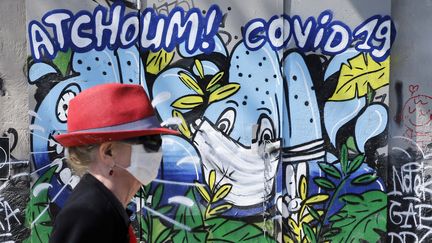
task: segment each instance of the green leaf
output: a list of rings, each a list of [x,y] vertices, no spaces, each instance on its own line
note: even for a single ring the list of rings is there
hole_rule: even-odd
[[[172,107],[180,109],[191,109],[196,107],[202,104],[203,102],[204,101],[202,96],[196,95],[187,95],[182,97],[181,97],[174,101],[171,105]]]
[[[208,89],[207,91],[211,93],[212,93],[223,85],[219,84],[215,84],[215,85]]]
[[[252,224],[247,223],[242,221],[231,219],[227,219],[219,217],[217,217],[206,220],[206,225],[209,226],[208,230],[209,234],[208,238],[208,242],[230,242],[234,243],[241,242],[261,242],[276,243],[276,241],[270,237],[264,234],[264,232],[258,227]]]
[[[174,206],[168,205],[164,205],[166,206],[163,206],[157,209],[158,212],[165,215],[174,208],[172,207]]]
[[[367,99],[367,104],[371,104],[374,100],[376,93],[375,89],[374,91],[373,88],[369,85],[368,84]]]
[[[160,51],[154,52],[149,52],[149,55],[147,56],[146,65],[146,71],[149,73],[156,75],[161,72],[164,68],[170,64],[174,56],[174,52],[168,52],[162,49]]]
[[[308,224],[304,223],[302,226],[303,231],[305,235],[309,242],[314,243],[318,242],[317,241],[317,239],[313,230]]]
[[[174,227],[178,231],[173,238],[174,242],[206,242],[207,233],[196,229],[203,228],[204,224],[203,217],[195,195],[192,188],[186,192],[185,198],[186,197],[190,199],[195,203],[190,207],[180,204],[175,214],[175,220],[180,223],[189,227],[193,230],[191,231],[187,231],[176,226]]]
[[[346,194],[342,196],[338,199],[346,203],[353,204],[353,205],[362,203],[364,200],[364,199],[361,195],[355,194]]]
[[[332,190],[334,190],[336,187],[333,182],[332,182],[326,178],[322,177],[317,177],[319,178],[314,178],[315,183],[319,186],[325,189]]]
[[[324,233],[323,233],[322,237],[324,238],[324,242],[325,241],[329,238],[333,237],[339,233],[340,231],[340,229],[338,228],[333,228],[335,229],[331,229],[327,231]]]
[[[332,242],[378,242],[381,236],[380,233],[386,232],[387,210],[387,197],[386,193],[376,190],[372,190],[359,195],[356,199],[362,198],[360,202],[352,203],[350,200],[346,200],[346,203],[337,214],[342,213],[337,218],[333,218],[330,227],[333,231],[333,234],[326,236]]]
[[[141,218],[140,223],[141,221],[140,227],[141,225],[142,234],[145,241],[148,242],[150,241],[149,237],[151,237],[150,230],[152,228],[151,223],[149,220],[151,217],[149,212],[147,211],[145,211],[143,216],[142,213],[138,213],[140,214],[137,216]],[[142,212],[141,210],[140,212]]]
[[[318,212],[317,213],[316,209],[310,206],[308,206],[308,210],[309,212],[312,216],[312,217],[318,221],[320,221],[320,216]]]
[[[348,137],[348,138],[346,142],[347,148],[350,150],[357,152],[357,149],[354,137],[352,136]]]
[[[345,220],[348,216],[348,214],[347,213],[343,211],[339,211],[338,213],[333,215],[329,218],[329,222],[334,222],[342,220]]]
[[[163,189],[163,184],[158,184],[153,194],[151,204],[152,208],[158,208],[163,194],[164,188]]]
[[[349,163],[348,170],[348,174],[350,174],[354,172],[360,167],[364,160],[364,155],[359,155],[355,157],[354,160]]]
[[[351,183],[355,185],[364,185],[369,184],[373,182],[379,178],[373,173],[365,173],[367,174],[363,174],[353,179]]]
[[[208,232],[204,230],[198,230],[186,231],[182,230],[178,232],[177,233],[173,238],[173,242],[183,242],[187,243],[196,242],[208,242],[207,240]]]
[[[30,236],[24,241],[35,243],[41,243],[48,242],[49,240],[52,228],[52,221],[51,216],[49,210],[46,210],[41,216],[41,214],[49,204],[48,189],[40,191],[38,195],[34,196],[34,189],[39,185],[50,182],[55,172],[59,165],[55,165],[47,170],[44,174],[40,176],[33,186],[30,195],[30,199],[26,207],[25,212],[25,225],[30,228],[33,221],[38,217],[39,218],[34,224],[30,232]]]
[[[165,242],[169,237],[170,239],[170,236],[172,232],[173,231],[169,228],[165,228],[158,236],[155,241],[155,243],[161,243]]]
[[[340,159],[342,171],[345,174],[347,174],[348,158],[348,150],[346,145],[344,143],[341,148],[340,157]]]
[[[213,87],[216,84],[221,80],[224,74],[224,73],[225,72],[221,71],[217,73],[212,77],[212,78],[208,84],[206,88],[207,91],[210,91]]]
[[[184,205],[180,204],[175,214],[175,219],[176,221],[185,225],[193,229],[194,228],[202,226],[204,224],[203,219],[203,217],[196,198],[195,193],[194,195],[193,190],[192,188],[187,191],[187,192],[185,196],[186,197],[192,200],[194,203],[191,207]],[[178,227],[175,228],[179,229]]]
[[[150,193],[152,186],[153,183],[148,183],[150,184],[141,187],[143,195],[139,195],[140,191],[138,191],[136,197],[138,197],[142,198],[147,199]]]
[[[318,164],[321,169],[327,174],[335,178],[339,179],[341,178],[341,174],[337,168],[332,164],[324,162],[319,162]]]
[[[213,198],[212,203],[216,202],[226,197],[229,193],[231,191],[232,185],[228,184],[224,184],[226,185],[223,185],[218,189]]]
[[[204,94],[202,90],[196,81],[188,74],[184,72],[180,71],[178,74],[181,81],[189,88],[193,90],[197,93],[201,95],[205,95]]]
[[[149,242],[160,242],[160,243],[164,242],[169,238],[171,238],[173,230],[172,227],[168,227],[163,224],[158,216],[150,216],[151,220],[151,230],[150,235],[151,233],[151,239],[149,239]]]
[[[231,83],[223,86],[219,88],[210,94],[209,100],[209,104],[217,101],[225,99],[234,94],[240,89],[240,85],[235,83]]]
[[[141,221],[140,219],[141,225],[141,229],[143,233],[144,236],[147,236],[149,233],[149,228],[148,221],[147,217],[139,215],[141,216],[138,217],[141,217]]]
[[[58,68],[62,75],[65,76],[68,74],[69,68],[71,63],[71,59],[72,53],[71,49],[69,49],[65,52],[58,52],[56,56],[53,60],[54,65]]]

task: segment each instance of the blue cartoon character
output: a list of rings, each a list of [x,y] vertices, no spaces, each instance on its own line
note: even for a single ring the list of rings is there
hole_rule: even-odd
[[[377,172],[361,160],[367,152],[367,144],[378,137],[384,132],[388,120],[387,111],[384,105],[374,100],[372,91],[384,86],[388,80],[386,62],[378,63],[368,57],[351,49],[325,62],[326,69],[321,80],[312,80],[312,67],[307,66],[307,56],[293,51],[287,52],[283,65],[286,78],[284,112],[284,119],[282,158],[285,174],[284,195],[278,199],[279,210],[283,217],[290,217],[291,222],[300,225],[311,210],[304,210],[305,201],[311,202],[310,198],[314,199],[315,209],[320,215],[324,214],[322,223],[327,224],[329,216],[341,208],[342,204],[337,200],[330,200],[341,196],[342,192],[363,193],[369,190],[376,190],[385,191],[381,180],[371,175]],[[372,178],[367,186],[356,184],[356,178],[368,177]],[[339,160],[346,160],[350,158],[357,161],[348,168]],[[342,178],[342,173],[344,179],[352,184],[339,184],[337,178]],[[344,187],[339,192],[333,195],[331,191],[340,186]],[[354,142],[348,155],[346,143]],[[330,76],[337,76],[336,84],[332,84]],[[362,72],[377,72],[368,76],[362,75]],[[324,95],[317,92],[317,85],[319,92],[328,92]],[[376,151],[375,147],[369,150]]]
[[[304,59],[303,55],[297,52],[289,52],[286,56],[283,63],[283,69],[286,79],[286,84],[284,88],[283,118],[284,126],[282,138],[283,138],[282,159],[285,171],[284,175],[286,194],[283,199],[285,203],[286,207],[281,211],[285,216],[296,213],[300,209],[301,201],[298,189],[302,177],[308,177],[310,166],[323,159],[325,154],[324,147],[324,143],[321,126],[319,109],[313,82]]]
[[[257,51],[249,51],[241,41],[234,49],[231,55],[227,58],[225,49],[217,49],[210,57],[199,53],[192,56],[180,52],[185,58],[181,60],[158,76],[153,87],[153,95],[168,93],[170,106],[156,107],[160,116],[165,120],[173,116],[178,117],[180,129],[184,135],[197,150],[201,160],[202,178],[208,180],[211,171],[215,171],[217,186],[229,184],[231,189],[224,199],[237,207],[250,207],[259,205],[268,200],[274,195],[275,179],[278,167],[280,143],[282,78],[279,61],[277,54],[267,45]]]
[[[69,101],[82,91],[95,85],[112,82],[140,84],[145,81],[142,63],[137,48],[133,46],[127,49],[92,51],[85,53],[75,53],[63,60],[63,71],[59,69],[59,60],[31,63],[29,67],[29,83],[37,87],[35,95],[36,105],[34,111],[29,112],[32,116],[31,125],[31,145],[32,157],[35,167],[35,172],[42,176],[48,168],[58,165],[56,173],[59,177],[49,183],[51,199],[62,206],[71,188],[75,186],[78,181],[78,177],[72,175],[70,169],[63,165],[64,152],[62,146],[56,142],[53,136],[66,130],[67,114]],[[69,54],[63,54],[63,58]]]

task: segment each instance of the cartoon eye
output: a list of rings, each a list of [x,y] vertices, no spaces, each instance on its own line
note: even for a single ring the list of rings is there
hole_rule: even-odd
[[[268,141],[272,140],[273,135],[271,130],[267,128],[268,129],[263,130],[263,132],[261,134],[260,140],[263,141]]]
[[[67,114],[70,100],[74,98],[76,95],[76,93],[70,90],[65,90],[61,95],[58,100],[57,103],[56,114],[57,118],[60,122],[65,123],[67,122]]]
[[[228,108],[230,109],[225,110],[220,116],[216,125],[218,130],[228,135],[230,135],[230,134],[233,129],[233,127],[235,119],[236,114],[234,109]]]
[[[261,118],[259,120],[259,127],[257,131],[257,136],[259,143],[266,141],[273,141],[275,138],[274,126],[272,121],[266,116],[261,116]]]

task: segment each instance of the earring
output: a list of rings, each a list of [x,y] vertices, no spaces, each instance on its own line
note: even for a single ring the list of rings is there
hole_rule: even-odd
[[[112,176],[114,172],[113,169],[115,165],[114,165],[110,168],[109,175]]]

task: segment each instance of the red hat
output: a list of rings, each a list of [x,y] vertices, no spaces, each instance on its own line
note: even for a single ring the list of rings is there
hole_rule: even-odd
[[[82,92],[70,101],[68,110],[67,133],[55,136],[56,140],[65,147],[96,144],[108,141],[125,139],[135,137],[158,134],[179,134],[177,131],[161,127],[160,123],[154,114],[154,110],[149,99],[142,86],[137,85],[112,83],[99,85],[88,89]]]

